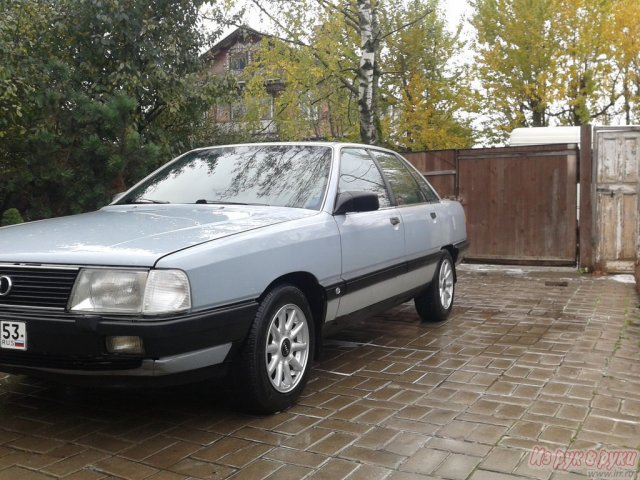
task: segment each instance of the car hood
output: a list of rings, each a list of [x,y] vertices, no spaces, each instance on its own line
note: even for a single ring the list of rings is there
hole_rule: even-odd
[[[0,263],[30,263],[125,266],[153,266],[158,259],[171,253],[202,243],[267,226],[313,215],[319,213],[310,210],[276,207],[221,205],[125,205],[104,207],[100,211],[0,228]]]

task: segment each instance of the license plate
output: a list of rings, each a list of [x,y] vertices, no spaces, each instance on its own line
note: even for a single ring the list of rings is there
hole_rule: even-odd
[[[1,321],[0,324],[0,347],[4,349],[23,350],[27,350],[27,341],[26,322]]]

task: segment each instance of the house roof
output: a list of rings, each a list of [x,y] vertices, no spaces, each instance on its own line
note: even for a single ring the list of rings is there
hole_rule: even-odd
[[[265,36],[264,34],[247,26],[242,26],[237,28],[211,47],[211,48],[203,55],[212,59],[215,55],[241,41],[251,38],[258,40]]]

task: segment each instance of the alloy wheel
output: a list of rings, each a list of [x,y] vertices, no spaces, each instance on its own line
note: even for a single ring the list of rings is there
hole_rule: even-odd
[[[272,386],[280,393],[287,393],[293,390],[301,380],[309,359],[309,328],[307,319],[301,308],[294,304],[286,304],[279,309],[271,319],[267,332],[265,356],[267,374]]]

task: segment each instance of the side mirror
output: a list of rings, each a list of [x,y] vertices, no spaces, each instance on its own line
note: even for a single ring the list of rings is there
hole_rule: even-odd
[[[375,211],[379,209],[379,202],[378,195],[372,192],[354,191],[341,192],[337,197],[334,209],[334,215],[343,215],[350,212],[362,212]]]

